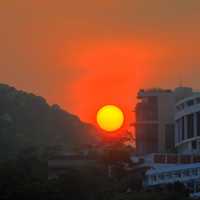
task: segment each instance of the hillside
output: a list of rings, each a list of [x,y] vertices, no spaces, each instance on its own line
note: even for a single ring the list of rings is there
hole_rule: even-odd
[[[88,144],[93,144],[98,141],[99,137],[95,128],[89,124],[84,123],[79,120],[79,118],[63,110],[57,105],[48,105],[45,99],[36,95],[17,90],[14,88],[4,84],[0,84],[0,147],[1,149],[0,154],[0,158],[6,156],[12,156],[24,149],[31,147],[47,148],[55,146],[60,146],[66,151],[73,148],[77,148],[83,145]]]

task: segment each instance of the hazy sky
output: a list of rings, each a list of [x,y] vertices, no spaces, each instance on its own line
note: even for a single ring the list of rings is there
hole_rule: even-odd
[[[57,103],[67,110],[80,116],[82,120],[93,122],[95,118],[95,112],[102,104],[117,104],[123,108],[127,116],[127,124],[131,121],[132,110],[136,101],[136,93],[139,88],[154,87],[162,87],[169,88],[177,86],[181,83],[199,89],[200,87],[200,0],[72,0],[0,0],[0,82],[10,84],[20,89],[32,92],[45,97],[49,103]]]

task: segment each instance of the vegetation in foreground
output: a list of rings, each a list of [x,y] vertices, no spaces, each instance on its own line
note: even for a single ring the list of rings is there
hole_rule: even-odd
[[[47,171],[47,160],[45,155],[38,155],[32,151],[26,151],[14,161],[9,161],[0,164],[0,199],[37,199],[64,200],[68,199],[73,200],[130,200],[134,199],[139,200],[170,200],[177,199],[185,200],[189,199],[188,195],[184,188],[179,185],[170,187],[164,191],[148,192],[149,191],[144,192],[138,186],[138,181],[132,177],[130,183],[130,175],[128,178],[126,175],[115,178],[108,178],[105,170],[100,169],[93,167],[93,168],[71,169],[66,169],[66,173],[57,177],[49,179]]]

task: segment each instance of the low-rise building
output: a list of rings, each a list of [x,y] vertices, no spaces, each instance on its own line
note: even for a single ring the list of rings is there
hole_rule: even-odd
[[[166,164],[164,165],[156,165],[146,171],[144,181],[144,187],[149,188],[159,187],[164,186],[168,184],[172,184],[178,182],[182,183],[183,184],[189,189],[191,193],[199,193],[200,191],[200,163],[195,163],[191,164],[183,164],[166,166]]]
[[[143,174],[143,184],[144,188],[153,190],[159,188],[166,188],[167,185],[172,184],[179,182],[185,185],[186,188],[190,191],[191,195],[198,195],[200,192],[200,155],[192,155],[170,154],[150,154],[145,156],[139,157],[132,157],[131,159],[135,165],[135,171],[139,172]]]

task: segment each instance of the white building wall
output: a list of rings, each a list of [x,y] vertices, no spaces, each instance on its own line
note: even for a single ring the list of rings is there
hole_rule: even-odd
[[[196,153],[196,154],[200,153],[200,136],[198,136],[198,133],[197,126],[199,122],[197,120],[197,113],[200,112],[200,101],[197,101],[197,99],[200,99],[200,95],[195,95],[195,96],[187,98],[177,103],[176,107],[175,122],[175,126],[178,127],[178,121],[184,118],[184,138],[183,140],[181,135],[181,139],[179,142],[178,139],[179,131],[177,127],[175,130],[175,145],[178,152],[179,153],[187,154],[191,154]],[[187,119],[188,115],[193,115],[193,126],[194,130],[193,135],[192,137],[188,138],[188,128]],[[189,101],[190,103],[192,100],[193,104],[189,105]],[[182,130],[180,133],[182,134]],[[196,148],[193,147],[197,146],[196,147]]]
[[[166,184],[178,182],[185,183],[192,181],[195,183],[199,183],[200,179],[200,163],[198,163],[194,164],[183,165],[177,166],[179,165],[173,166],[169,166],[169,167],[166,165],[162,167],[156,167],[151,169],[147,171],[145,175],[144,186],[147,187],[151,187],[161,185],[166,185]]]

